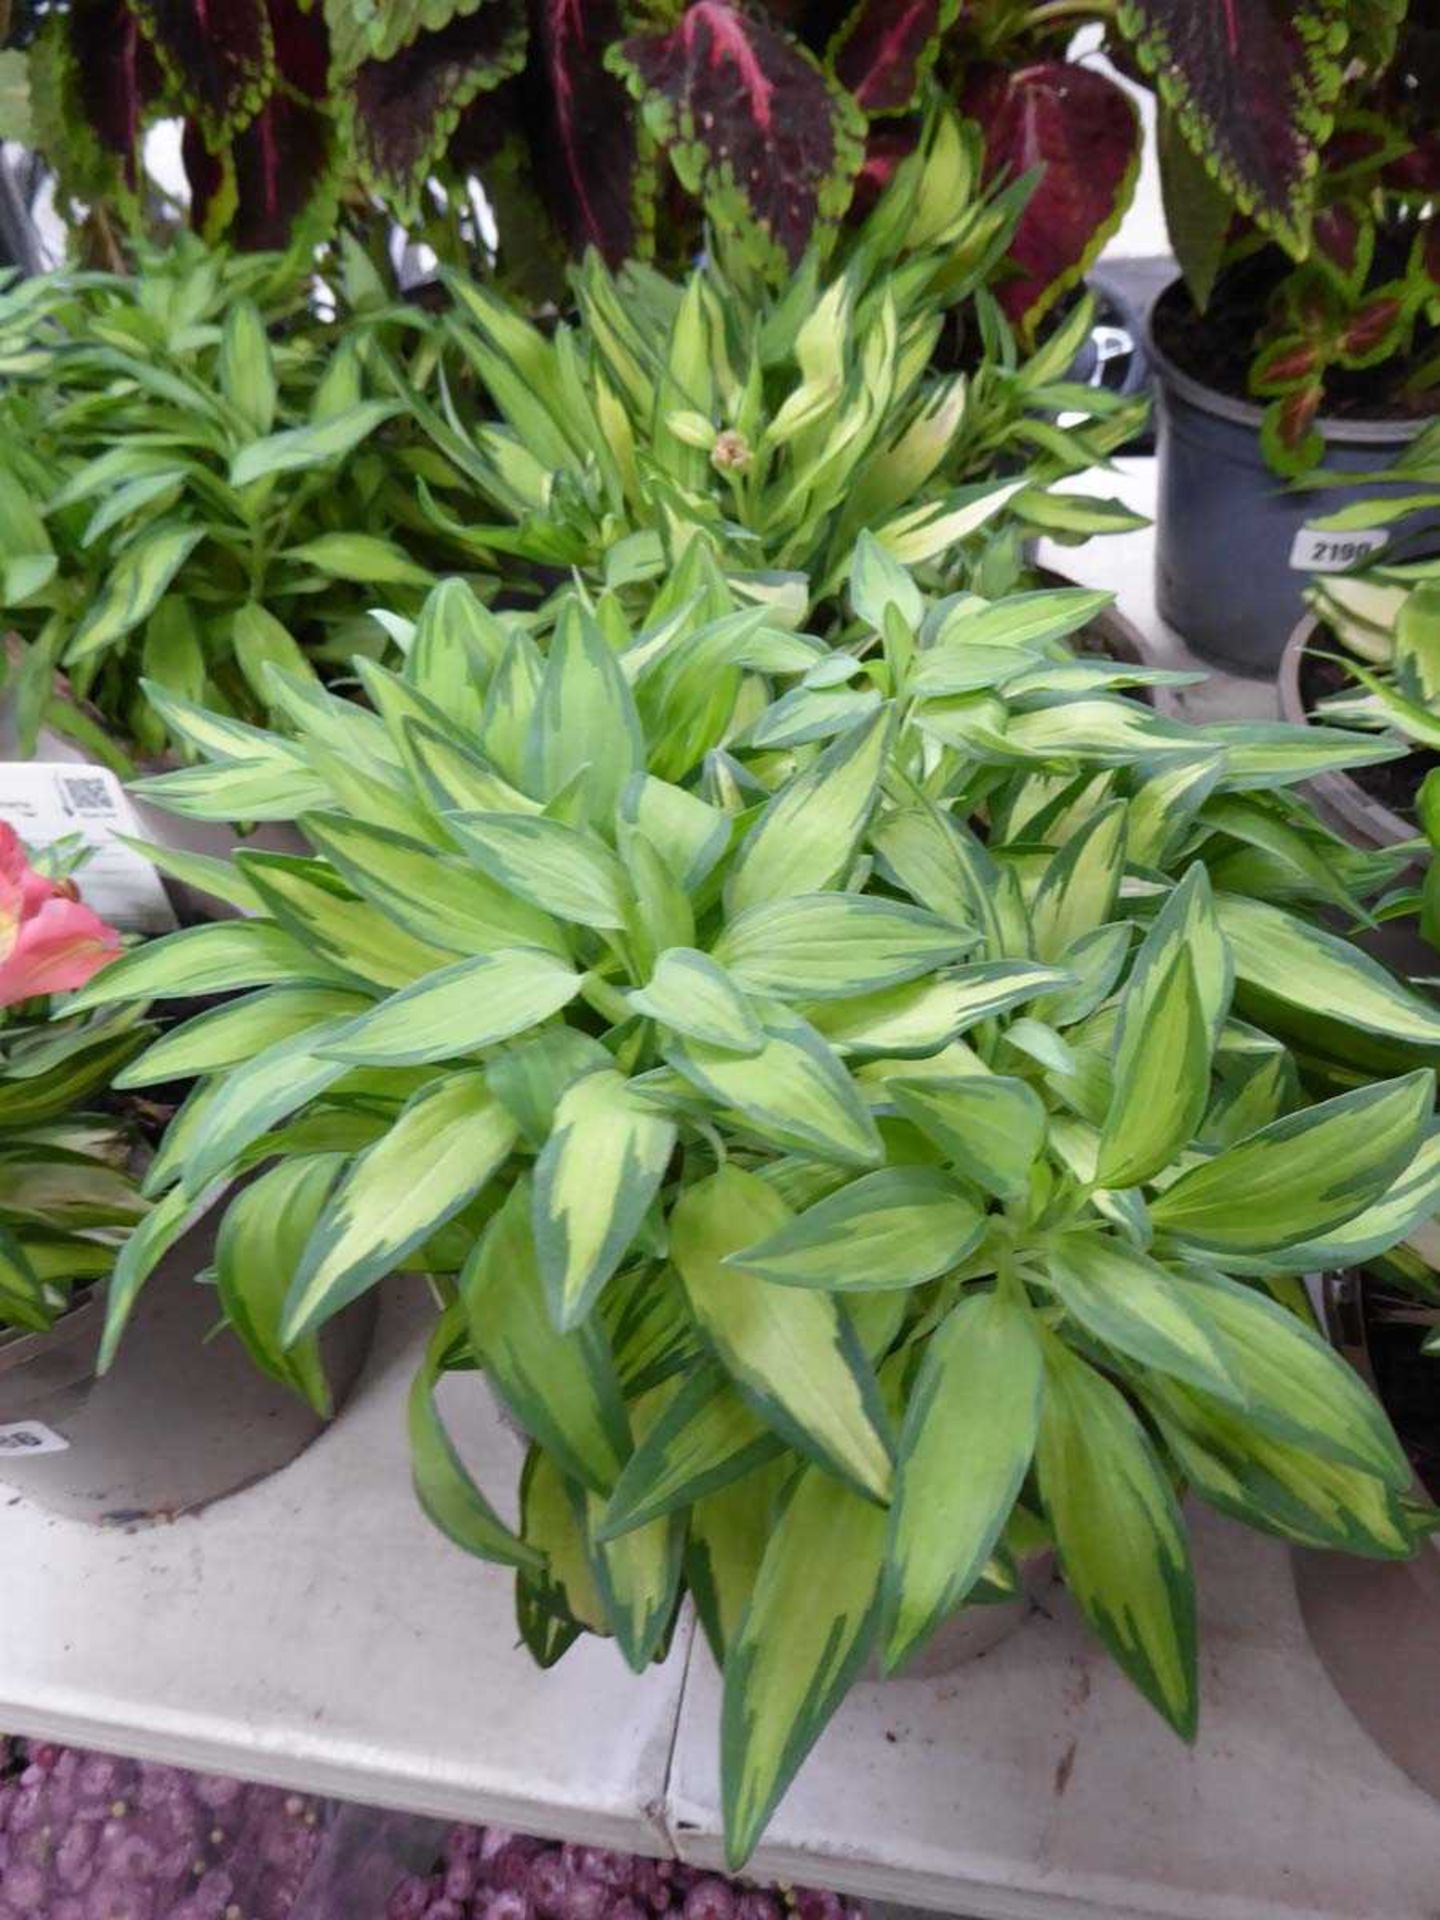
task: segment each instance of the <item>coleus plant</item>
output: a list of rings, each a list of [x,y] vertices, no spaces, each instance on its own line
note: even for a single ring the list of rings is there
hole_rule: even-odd
[[[1140,121],[1126,92],[1103,72],[1067,57],[1076,26],[1099,23],[1112,53],[1156,84],[1177,145],[1246,213],[1287,244],[1303,240],[1316,153],[1327,135],[1352,46],[1393,19],[1400,0],[1254,0],[872,0],[604,0],[581,7],[564,0],[373,5],[372,0],[235,0],[221,15],[193,0],[72,0],[59,11],[21,3],[15,19],[32,44],[31,120],[72,195],[138,194],[142,135],[159,115],[181,114],[196,222],[247,247],[316,237],[359,187],[414,219],[431,180],[479,177],[499,215],[499,259],[533,260],[539,222],[571,253],[595,247],[613,264],[657,250],[668,263],[689,257],[702,210],[713,226],[740,234],[758,265],[782,275],[868,195],[915,138],[917,109],[935,93],[955,101],[984,128],[991,170],[1038,181],[1006,282],[1012,317],[1029,325],[1079,276],[1123,214],[1139,163]]]
[[[521,1631],[547,1664],[585,1630],[611,1634],[637,1668],[662,1651],[688,1588],[725,1671],[724,1798],[731,1859],[740,1861],[871,1650],[895,1666],[966,1598],[1014,1590],[1014,1553],[1052,1536],[1076,1601],[1128,1673],[1183,1735],[1196,1723],[1195,1600],[1178,1486],[1286,1539],[1405,1556],[1432,1517],[1408,1499],[1409,1470],[1376,1404],[1312,1330],[1297,1275],[1385,1248],[1440,1205],[1432,1070],[1440,1012],[1322,924],[1372,877],[1290,791],[1321,768],[1389,757],[1394,746],[1337,730],[1173,724],[1142,701],[1161,673],[1066,651],[1106,597],[1073,589],[927,600],[878,541],[859,542],[849,583],[856,637],[832,651],[736,602],[699,537],[636,632],[613,595],[567,598],[542,657],[526,627],[448,582],[428,601],[399,674],[366,667],[373,713],[273,672],[293,732],[281,739],[155,695],[207,763],[147,782],[149,795],[200,817],[298,818],[309,856],[240,853],[211,883],[254,917],[187,930],[117,961],[81,997],[92,1007],[229,992],[127,1068],[125,1084],[199,1076],[150,1173],[156,1207],[124,1251],[110,1297],[108,1352],[163,1245],[247,1172],[218,1243],[253,1341],[279,1371],[338,1309],[397,1267],[429,1271],[443,1305],[409,1404],[415,1479],[425,1509],[464,1548],[515,1568]],[[480,1368],[531,1439],[512,1527],[466,1473],[433,1397],[440,1373]]]
[[[1435,211],[1440,175],[1440,24],[1426,5],[1393,4],[1366,10],[1366,25],[1351,36],[1345,89],[1314,163],[1308,223],[1291,235],[1268,233],[1249,220],[1237,218],[1180,164],[1170,170],[1170,229],[1188,278],[1203,306],[1213,287],[1218,327],[1254,329],[1249,391],[1266,403],[1261,434],[1268,460],[1282,474],[1310,473],[1325,455],[1320,418],[1327,411],[1402,417],[1440,411],[1440,230]]]
[[[395,383],[465,492],[419,489],[438,526],[519,592],[522,560],[538,593],[562,566],[644,601],[698,530],[708,535],[743,592],[813,618],[837,596],[858,530],[869,525],[906,561],[974,565],[965,538],[1004,527],[1012,566],[1026,537],[1043,531],[1067,540],[1139,524],[1119,503],[1059,492],[1049,483],[1102,461],[1139,425],[1144,406],[1064,378],[1091,321],[1087,302],[1035,353],[1025,358],[982,283],[1009,231],[1013,209],[979,188],[980,157],[974,135],[949,114],[934,117],[921,148],[903,162],[863,224],[844,269],[826,274],[814,249],[783,294],[756,283],[726,245],[679,284],[638,266],[616,275],[594,256],[574,276],[577,324],[542,328],[524,320],[491,288],[451,273],[452,311],[432,321],[444,350],[445,410],[397,376]],[[969,330],[963,365],[949,375],[932,372],[939,348]]]
[[[111,1079],[152,1037],[131,1009],[63,1017],[67,998],[121,953],[120,935],[81,901],[73,877],[33,866],[12,826],[0,820],[0,1330],[46,1331],[71,1303],[75,1290],[92,1286],[110,1273],[120,1239],[147,1211],[129,1164],[138,1141],[114,1115],[87,1111],[86,1102],[106,1094]]]
[[[26,752],[42,723],[79,738],[94,756],[124,765],[127,752],[157,753],[173,743],[140,689],[140,678],[251,721],[269,712],[262,665],[276,660],[301,673],[344,670],[357,650],[382,655],[390,641],[366,610],[379,590],[397,611],[418,607],[436,559],[453,566],[461,555],[412,504],[416,475],[426,471],[427,449],[404,445],[400,402],[372,386],[366,364],[383,339],[423,379],[403,332],[379,310],[328,323],[317,315],[313,280],[265,254],[226,255],[187,241],[145,260],[133,277],[78,272],[13,283],[0,294],[0,616],[24,643],[12,652],[12,686]],[[362,298],[384,299],[362,268]]]

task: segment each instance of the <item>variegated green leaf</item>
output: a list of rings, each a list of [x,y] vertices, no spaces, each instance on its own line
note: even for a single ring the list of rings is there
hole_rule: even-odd
[[[984,1233],[985,1216],[948,1176],[930,1167],[893,1167],[860,1177],[807,1209],[764,1239],[727,1257],[726,1265],[742,1267],[772,1282],[837,1292],[913,1287],[960,1264]]]
[[[714,955],[747,991],[808,1000],[850,997],[887,988],[955,962],[976,945],[976,935],[966,927],[952,925],[925,910],[882,898],[821,892],[771,901],[745,910],[728,923],[715,946]]]
[[[107,573],[102,588],[76,632],[64,656],[69,666],[91,658],[131,632],[151,613],[189,555],[204,536],[204,528],[177,524],[158,528],[124,549]]]
[[[600,839],[546,817],[492,812],[446,814],[447,823],[493,880],[525,901],[564,920],[600,929],[620,929],[625,923],[630,887],[622,865]]]
[[[728,816],[687,790],[644,773],[631,780],[621,800],[621,816],[638,826],[668,865],[675,879],[687,889],[698,888],[728,849],[732,824]]]
[[[630,690],[615,657],[593,620],[572,600],[563,609],[551,641],[525,747],[526,788],[547,801],[578,777],[586,797],[586,816],[605,829],[612,823],[621,793],[633,775],[643,769],[644,755],[639,720]]]
[[[283,1335],[287,1344],[318,1326],[381,1277],[395,1269],[482,1188],[503,1163],[515,1141],[515,1125],[478,1072],[456,1072],[430,1082],[410,1099],[386,1134],[363,1153],[336,1192],[310,1240],[287,1299]]]
[[[285,430],[247,444],[236,455],[231,465],[230,482],[240,488],[268,475],[309,470],[324,466],[350,453],[380,425],[401,410],[398,402],[367,401],[311,424]]]
[[[924,980],[860,998],[822,1003],[810,1009],[814,1025],[832,1045],[842,1050],[898,1056],[932,1054],[977,1023],[1071,983],[1074,976],[1064,970],[1027,962],[995,961],[955,969],[940,979]]]
[[[979,1073],[970,1076],[889,1079],[886,1088],[898,1106],[940,1149],[962,1175],[1005,1200],[1022,1197],[1028,1189],[1030,1171],[1044,1142],[1047,1113],[1039,1096],[1022,1079]]]
[[[718,1666],[723,1666],[747,1608],[770,1536],[773,1510],[786,1481],[794,1474],[794,1458],[788,1452],[698,1500],[692,1510],[684,1571],[700,1622]]]
[[[517,1618],[523,1640],[540,1667],[547,1668],[562,1656],[583,1629],[607,1637],[611,1630],[597,1586],[585,1528],[583,1490],[566,1481],[550,1456],[539,1446],[529,1449],[520,1478],[521,1530],[525,1543],[543,1557],[543,1567],[521,1569],[517,1576]]]
[[[1379,964],[1342,939],[1263,901],[1221,893],[1215,900],[1216,917],[1233,956],[1237,982],[1304,1012],[1317,1012],[1361,1031],[1420,1046],[1440,1046],[1440,1010],[1400,983]]]
[[[766,1036],[761,1052],[748,1057],[701,1043],[675,1038],[665,1049],[665,1057],[678,1072],[768,1141],[848,1165],[874,1166],[884,1154],[870,1111],[841,1062],[811,1024],[776,1003],[759,1002],[756,1009]]]
[[[565,1331],[583,1321],[599,1292],[621,1263],[663,1179],[676,1139],[675,1125],[636,1098],[622,1073],[607,1070],[581,1076],[561,1095],[555,1110],[553,1129],[536,1165],[533,1228],[535,1247],[547,1301],[556,1326]]]
[[[1120,766],[1157,759],[1165,755],[1193,757],[1197,744],[1191,728],[1164,720],[1144,705],[1118,697],[1061,698],[1027,712],[1011,714],[1004,731],[1008,747],[1026,756],[1061,763],[1082,759],[1090,764]]]
[[[732,1052],[754,1055],[765,1045],[765,1034],[743,991],[715,959],[695,949],[674,946],[659,954],[647,987],[629,992],[626,996],[633,1010],[688,1038]]]
[[[309,947],[270,920],[252,919],[217,922],[184,930],[147,943],[106,966],[67,1003],[71,1011],[135,1000],[150,1000],[230,992],[277,983],[348,987],[352,984]]]
[[[408,932],[355,893],[325,864],[282,855],[246,852],[237,856],[238,864],[276,920],[333,967],[354,981],[380,988],[400,987],[442,967],[453,957],[444,950]]]
[[[597,1532],[600,1538],[615,1535],[702,1500],[779,1454],[783,1443],[711,1361],[689,1368],[676,1393],[640,1442],[617,1482]]]
[[[1183,1737],[1193,1738],[1197,1716],[1194,1580],[1183,1522],[1170,1483],[1137,1417],[1116,1388],[1056,1340],[1046,1341],[1042,1415],[1037,1451],[1039,1484],[1071,1595],[1125,1672]]]
[[[875,1499],[888,1498],[891,1476],[891,1445],[874,1375],[837,1303],[825,1293],[775,1284],[725,1264],[725,1257],[768,1236],[789,1220],[789,1211],[770,1185],[729,1166],[686,1193],[671,1217],[671,1256],[683,1280],[690,1305],[709,1343],[745,1397],[779,1434]]]
[[[1111,919],[1125,864],[1126,842],[1126,806],[1117,800],[1099,809],[1080,830],[1071,836],[1049,864],[1030,907],[1036,954],[1042,961],[1057,962],[1075,941]]]
[[[487,953],[497,949],[533,946],[564,954],[565,936],[550,917],[456,856],[378,825],[329,812],[307,814],[301,822],[307,838],[361,894],[419,938],[459,954]]]
[[[412,1381],[408,1405],[408,1431],[413,1484],[421,1508],[440,1530],[467,1552],[498,1564],[539,1569],[545,1562],[539,1546],[521,1539],[498,1517],[462,1462],[446,1429],[435,1400],[435,1391],[448,1354],[465,1332],[463,1305],[457,1301],[440,1317],[427,1343],[426,1354]]]
[[[1379,1403],[1354,1371],[1298,1317],[1259,1291],[1218,1276],[1187,1275],[1179,1281],[1179,1292],[1213,1330],[1230,1374],[1239,1385],[1245,1420],[1282,1440],[1375,1475],[1400,1492],[1410,1486],[1414,1473]]]
[[[1374,1204],[1414,1158],[1430,1120],[1434,1103],[1434,1074],[1424,1069],[1396,1079],[1379,1082],[1285,1116],[1182,1175],[1150,1204],[1154,1227],[1191,1246],[1223,1256],[1232,1249],[1242,1254],[1263,1253],[1330,1232]]]
[[[536,949],[508,949],[470,957],[418,979],[326,1038],[322,1051],[328,1059],[363,1065],[411,1065],[453,1058],[483,1049],[536,1026],[569,1003],[581,987],[581,977],[550,954]]]
[[[345,1160],[342,1154],[320,1154],[280,1162],[242,1190],[229,1204],[216,1241],[214,1268],[218,1296],[228,1322],[257,1366],[305,1397],[322,1417],[329,1417],[333,1407],[317,1337],[311,1334],[287,1350],[280,1341],[280,1322],[286,1291],[306,1244]]]
[[[205,1131],[185,1160],[182,1172],[184,1189],[193,1197],[230,1168],[247,1146],[283,1119],[324,1092],[347,1072],[344,1062],[326,1057],[324,1049],[349,1025],[349,1015],[342,1014],[266,1046],[216,1081],[214,1097],[207,1104]]]
[[[1179,1283],[1170,1271],[1107,1232],[1060,1234],[1047,1247],[1042,1276],[1081,1327],[1147,1369],[1156,1368],[1234,1402],[1245,1396],[1227,1365],[1224,1346],[1204,1310],[1204,1301]]]
[[[521,1426],[545,1449],[566,1476],[603,1495],[614,1486],[631,1446],[618,1384],[602,1333],[593,1323],[560,1333],[547,1309],[531,1228],[533,1198],[529,1180],[521,1179],[486,1228],[460,1278],[473,1349]]]
[[[875,800],[890,734],[890,715],[883,711],[835,740],[806,770],[787,783],[768,804],[741,847],[726,884],[727,903],[732,916],[771,900],[819,891],[834,885],[847,867],[866,828]]]
[[[778,1801],[854,1680],[869,1652],[878,1618],[886,1520],[885,1513],[813,1466],[801,1474],[776,1515],[749,1604],[726,1654],[721,1736],[721,1775],[728,1862],[736,1870],[747,1860]]]
[[[1288,1272],[1316,1273],[1341,1271],[1361,1266],[1379,1254],[1391,1249],[1440,1213],[1440,1132],[1434,1132],[1424,1141],[1411,1162],[1379,1200],[1324,1236],[1286,1247],[1280,1256],[1250,1260],[1241,1255],[1227,1254],[1226,1265],[1230,1272],[1267,1272],[1279,1264]]]
[[[486,1064],[489,1086],[510,1113],[527,1144],[539,1151],[549,1139],[559,1101],[569,1086],[584,1074],[613,1067],[614,1059],[600,1041],[572,1026],[554,1026],[494,1055]]]
[[[1014,1292],[994,1291],[969,1296],[953,1309],[929,1341],[910,1396],[901,1437],[884,1584],[884,1659],[888,1671],[902,1665],[943,1619],[965,1600],[991,1559],[1030,1466],[1039,1425],[1043,1358],[1031,1312]]]
[[[1145,979],[1142,999],[1126,997],[1113,1094],[1100,1141],[1096,1178],[1100,1186],[1115,1189],[1138,1185],[1159,1172],[1192,1140],[1208,1106],[1210,1087],[1210,1044],[1191,956],[1183,946],[1175,947],[1164,966]]]
[[[167,1080],[192,1078],[237,1067],[263,1049],[311,1029],[339,1015],[356,1014],[370,1004],[361,993],[336,988],[279,986],[223,1004],[168,1030],[143,1053],[114,1077],[113,1085],[120,1089],[153,1085]]]

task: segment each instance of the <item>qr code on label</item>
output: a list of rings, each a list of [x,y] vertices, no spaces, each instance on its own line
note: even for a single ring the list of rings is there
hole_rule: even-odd
[[[110,817],[114,815],[115,807],[109,786],[105,778],[79,775],[62,775],[60,783],[66,803],[77,814]]]

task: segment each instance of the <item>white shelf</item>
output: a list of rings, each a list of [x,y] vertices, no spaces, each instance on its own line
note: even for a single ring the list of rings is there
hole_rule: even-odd
[[[386,1300],[374,1354],[356,1393],[333,1428],[280,1474],[197,1515],[123,1533],[54,1517],[0,1488],[0,1728],[444,1817],[483,1820],[641,1851],[667,1852],[662,1801],[690,1630],[683,1627],[666,1665],[634,1677],[610,1644],[587,1639],[549,1673],[539,1672],[517,1637],[510,1575],[472,1559],[446,1541],[419,1510],[409,1482],[404,1399],[420,1353],[420,1299],[399,1288]],[[503,1511],[511,1504],[519,1452],[476,1380],[445,1406],[466,1459]]]

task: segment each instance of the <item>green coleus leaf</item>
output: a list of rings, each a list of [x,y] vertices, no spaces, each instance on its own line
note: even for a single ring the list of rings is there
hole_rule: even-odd
[[[767,20],[718,0],[693,0],[669,32],[632,36],[611,50],[606,62],[625,82],[640,106],[647,129],[669,155],[684,185],[704,200],[710,218],[736,233],[760,265],[778,272],[797,265],[817,230],[833,225],[845,209],[862,154],[863,118],[850,95],[827,78],[812,55]]]
[[[727,1257],[726,1262],[777,1283],[836,1292],[917,1286],[960,1264],[977,1245],[985,1229],[985,1216],[952,1179],[935,1168],[896,1167],[865,1175],[814,1204],[766,1238]]]
[[[876,1500],[889,1496],[891,1453],[887,1422],[872,1371],[836,1302],[823,1292],[775,1284],[726,1263],[726,1256],[762,1239],[785,1223],[790,1213],[774,1189],[756,1177],[728,1167],[688,1191],[670,1217],[671,1255],[705,1337],[744,1397],[777,1433]]]
[[[1181,1175],[1150,1204],[1154,1227],[1189,1246],[1223,1257],[1229,1250],[1252,1255],[1317,1237],[1345,1223],[1375,1203],[1412,1161],[1432,1117],[1435,1076],[1427,1069],[1379,1082],[1287,1115]]]
[[[779,1800],[855,1678],[871,1647],[878,1619],[886,1523],[884,1512],[813,1466],[788,1489],[776,1513],[747,1607],[726,1650],[721,1733],[721,1769],[728,1861],[733,1871],[743,1866]]]
[[[529,1180],[520,1180],[487,1227],[462,1274],[461,1285],[473,1349],[518,1421],[545,1449],[567,1477],[603,1495],[614,1486],[631,1445],[622,1400],[604,1337],[594,1322],[560,1333],[548,1311],[531,1226],[533,1198]]]
[[[1071,1595],[1125,1672],[1183,1737],[1193,1738],[1198,1710],[1193,1576],[1183,1522],[1168,1478],[1140,1422],[1116,1387],[1057,1341],[1047,1340],[1037,1463],[1040,1489]]]
[[[989,1563],[1031,1464],[1041,1415],[1042,1353],[1031,1312],[1013,1292],[995,1291],[971,1295],[953,1309],[929,1341],[910,1397],[901,1438],[884,1578],[884,1659],[888,1670],[901,1666],[947,1615],[963,1602]]]
[[[849,894],[801,894],[753,906],[730,919],[714,946],[714,956],[747,992],[813,1000],[850,997],[894,986],[960,959],[975,946],[977,934],[905,903]]]
[[[535,1168],[533,1235],[546,1297],[556,1325],[564,1331],[583,1321],[599,1292],[621,1264],[665,1174],[677,1136],[674,1124],[638,1099],[621,1073],[605,1071],[582,1075],[563,1092],[556,1106],[552,1131]]]
[[[456,1072],[434,1080],[411,1098],[384,1136],[362,1154],[337,1189],[311,1237],[288,1294],[282,1332],[287,1343],[316,1328],[382,1276],[396,1268],[478,1193],[504,1162],[515,1142],[515,1124],[487,1087],[483,1072]]]

